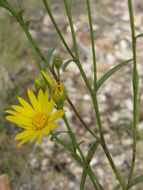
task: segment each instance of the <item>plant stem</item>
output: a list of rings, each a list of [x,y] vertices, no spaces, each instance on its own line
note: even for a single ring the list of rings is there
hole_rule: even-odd
[[[136,153],[136,133],[138,122],[138,79],[137,64],[136,47],[136,40],[135,31],[134,18],[133,11],[132,0],[128,0],[128,6],[130,19],[130,23],[132,36],[132,44],[133,60],[133,76],[132,74],[133,82],[133,150],[132,161],[129,176],[128,181],[128,185],[131,182],[133,175],[135,165]]]
[[[49,5],[47,1],[45,0],[43,0],[43,3],[46,9],[53,24],[60,38],[63,43],[63,44],[67,50],[69,54],[70,54],[73,59],[75,59],[75,57],[71,51],[63,36],[54,18],[49,7]]]
[[[76,146],[80,154],[83,161],[83,162],[84,163],[85,163],[86,160],[81,150],[80,146],[79,146],[75,137],[72,131],[72,129],[71,129],[68,121],[66,115],[64,115],[63,118],[64,121],[66,126],[67,126],[68,131],[70,135],[71,139],[74,144],[75,148]],[[98,190],[96,183],[99,185],[100,188],[101,186],[97,178],[93,172],[90,166],[89,167],[88,174],[90,177],[93,184],[96,190],[97,189]],[[72,154],[73,156],[76,152],[76,150],[74,150],[74,154]],[[96,184],[94,181],[95,178]],[[83,166],[84,168],[84,164],[83,163]],[[74,155],[73,157],[75,158]]]
[[[99,129],[101,145],[107,157],[116,176],[119,181],[120,184],[124,190],[125,190],[125,185],[115,165],[112,159],[107,147],[104,139],[102,127],[100,117],[100,113],[99,113],[97,101],[96,96],[93,91],[90,84],[89,83],[89,82],[81,65],[79,60],[77,44],[76,39],[75,33],[74,29],[71,15],[68,7],[68,3],[67,0],[64,0],[65,5],[69,21],[71,29],[73,41],[75,52],[77,62],[76,62],[82,76],[90,93],[90,94],[92,97],[95,109],[98,125]]]
[[[95,139],[99,141],[100,140],[98,136],[91,130],[90,129],[83,120],[80,115],[77,111],[75,107],[67,95],[67,100],[75,114],[79,119],[80,121],[83,125]]]
[[[112,168],[114,173],[118,180],[123,190],[127,189],[125,188],[125,184],[121,176],[120,175],[120,174],[113,161],[109,151],[105,142],[104,135],[103,136],[103,131],[101,122],[99,109],[98,107],[97,98],[95,94],[93,92],[93,100],[96,116],[98,125],[100,136],[100,143],[108,160]]]
[[[91,10],[90,4],[90,0],[86,0],[88,14],[89,22],[90,29],[90,33],[92,48],[93,61],[94,71],[94,91],[96,91],[97,76],[96,71],[96,58],[95,49],[94,38],[94,34],[92,21]]]

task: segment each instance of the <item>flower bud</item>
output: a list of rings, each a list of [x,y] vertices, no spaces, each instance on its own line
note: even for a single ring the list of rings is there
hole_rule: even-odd
[[[59,56],[58,54],[54,56],[53,61],[54,64],[57,69],[59,70],[62,63],[62,59],[60,55]]]
[[[54,102],[58,104],[63,102],[66,98],[66,91],[65,87],[62,82],[59,82],[55,84],[51,89],[51,95],[54,101]]]
[[[35,79],[34,84],[35,88],[39,91],[40,89],[44,90],[45,89],[46,83],[42,76],[37,76]]]

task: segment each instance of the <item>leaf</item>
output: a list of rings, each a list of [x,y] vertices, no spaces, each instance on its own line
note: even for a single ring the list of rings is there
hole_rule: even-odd
[[[74,61],[75,60],[71,59],[69,60],[64,63],[62,68],[63,72],[64,72],[67,67],[70,63]]]
[[[141,175],[139,176],[134,179],[129,183],[128,188],[130,188],[140,183],[143,183],[143,175]]]
[[[143,37],[143,33],[141,33],[137,35],[136,38],[136,39],[142,37]]]
[[[82,141],[77,144],[76,143],[75,150],[81,145],[81,144],[85,142],[84,140]]]
[[[30,23],[29,19],[28,22],[27,20],[25,24],[28,30]]]
[[[91,146],[88,152],[84,165],[84,167],[81,180],[80,186],[80,190],[83,190],[84,188],[85,183],[87,174],[88,173],[88,169],[90,165],[90,163],[95,153],[95,151],[96,151],[99,144],[98,140],[97,142],[96,140]]]
[[[113,75],[113,74],[124,66],[126,65],[134,59],[128,59],[127,61],[121,62],[121,63],[117,65],[106,73],[99,79],[97,83],[96,90],[98,90],[105,81]]]
[[[53,48],[49,50],[46,55],[46,62],[43,66],[43,69],[46,73],[47,68],[52,56],[55,49],[56,48]]]
[[[17,18],[19,19],[23,19],[23,16],[24,10],[21,10],[17,12]]]
[[[60,135],[58,134],[69,133],[68,131],[61,131],[53,133],[56,135],[54,136],[56,136]],[[50,141],[54,140],[55,137],[53,136],[51,136]]]

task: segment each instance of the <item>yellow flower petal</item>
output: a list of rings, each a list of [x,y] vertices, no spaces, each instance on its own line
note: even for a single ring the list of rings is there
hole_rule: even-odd
[[[19,140],[27,137],[33,134],[34,132],[34,130],[26,130],[22,132],[17,135],[16,135],[14,139],[17,140]]]
[[[38,135],[40,133],[37,131],[35,131],[31,137],[30,140],[30,142],[33,142]]]
[[[54,83],[51,79],[47,73],[41,70],[41,72],[44,77],[48,82],[51,86],[51,87],[54,86]]]
[[[39,106],[38,107],[38,102],[35,96],[31,90],[29,89],[27,90],[28,96],[32,105],[35,110],[38,110]]]
[[[31,111],[32,112],[34,112],[33,108],[22,98],[20,97],[18,97],[18,100],[21,105],[25,108]]]
[[[21,142],[20,140],[20,143],[18,143],[17,147],[19,147],[23,145],[27,140],[28,142],[29,137],[24,138]]]
[[[44,95],[42,90],[40,89],[38,93],[38,101],[39,107],[41,112],[43,112],[44,104]]]
[[[42,135],[43,135],[41,131],[40,130],[38,137],[38,144],[41,144],[42,139]]]
[[[51,122],[58,119],[64,115],[65,111],[63,110],[59,110],[57,111],[53,114],[51,115],[48,121],[49,122]]]
[[[52,112],[54,108],[55,104],[52,98],[49,103],[46,111],[46,114],[49,118],[49,116]]]
[[[29,121],[25,120],[23,119],[25,118],[18,118],[14,116],[6,116],[6,120],[10,121],[18,125],[23,126],[23,128],[31,128],[31,123]]]
[[[21,106],[14,105],[10,106],[16,111],[19,113],[22,113],[20,114],[25,115],[29,117],[33,117],[35,114],[34,110],[32,111]]]

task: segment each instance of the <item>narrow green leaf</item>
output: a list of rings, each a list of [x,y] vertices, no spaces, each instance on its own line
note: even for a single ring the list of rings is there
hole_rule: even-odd
[[[139,176],[134,179],[129,183],[128,188],[130,188],[140,183],[143,183],[143,175],[141,175]]]
[[[83,190],[85,185],[86,178],[90,164],[90,163],[92,159],[99,144],[98,140],[97,142],[96,140],[91,146],[88,152],[85,162],[83,171],[80,185],[80,190]]]
[[[67,131],[61,131],[53,133],[57,136],[64,133],[70,133]],[[54,138],[52,135],[50,139],[52,141]]]
[[[136,38],[136,39],[142,37],[143,37],[143,33],[141,33],[137,35]]]
[[[53,48],[49,50],[46,55],[46,62],[43,66],[43,70],[46,71],[49,63],[54,52],[55,48]]]
[[[21,10],[17,12],[17,18],[19,19],[23,19],[23,16],[24,10]]]
[[[75,150],[81,145],[81,144],[85,142],[84,140],[82,141],[77,144],[76,143]]]
[[[70,63],[74,61],[75,60],[71,59],[67,61],[63,64],[62,70],[65,71],[65,70]]]
[[[27,22],[26,20],[25,26],[26,24],[28,30],[30,23],[29,19]]]
[[[128,59],[127,61],[121,62],[121,63],[117,65],[106,73],[98,80],[96,90],[98,90],[105,81],[113,75],[113,74],[124,66],[126,65],[134,59]]]
[[[74,151],[70,148],[72,147],[70,147],[57,137],[57,135],[51,131],[50,134],[52,135],[53,139],[55,139],[56,142],[62,146],[67,150],[71,152],[72,154],[73,152]]]

